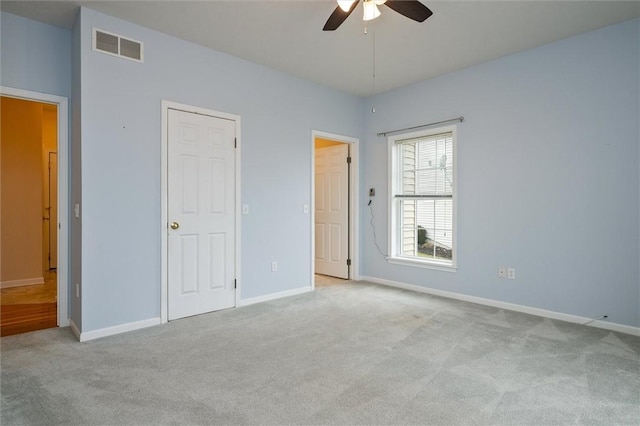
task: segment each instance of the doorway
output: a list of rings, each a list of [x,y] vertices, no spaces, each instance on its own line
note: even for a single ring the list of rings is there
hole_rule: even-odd
[[[161,318],[162,322],[219,310],[236,306],[238,290],[239,264],[239,165],[239,117],[205,109],[163,101],[162,195],[163,199],[162,269]]]
[[[56,271],[57,267],[57,226],[58,220],[57,216],[58,192],[58,185],[57,181],[58,169],[57,138],[55,139],[56,145],[50,148],[46,148],[44,151],[43,165],[45,169],[43,173],[44,180],[43,185],[43,202],[44,208],[43,215],[44,267],[45,271]],[[57,114],[57,108],[54,107],[53,114]]]
[[[312,191],[313,195],[312,246],[312,282],[315,289],[316,274],[342,279],[359,279],[358,258],[358,217],[359,213],[358,186],[358,139],[329,133],[314,131],[312,135]]]
[[[48,328],[68,325],[66,285],[60,285],[60,276],[58,269],[59,231],[61,227],[59,201],[59,175],[63,173],[58,164],[58,150],[66,143],[60,143],[60,134],[66,134],[66,121],[61,125],[62,117],[67,115],[59,110],[66,105],[66,101],[61,98],[2,88],[1,106],[2,114],[1,192],[2,238],[0,285],[2,298],[2,313],[0,317],[0,332],[2,336]],[[67,274],[63,267],[62,274]]]

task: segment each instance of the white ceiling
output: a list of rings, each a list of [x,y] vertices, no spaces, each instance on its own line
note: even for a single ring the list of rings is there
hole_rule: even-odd
[[[291,74],[312,81],[360,96],[366,96],[409,84],[598,28],[638,17],[640,13],[640,1],[596,1],[576,0],[554,1],[490,1],[486,0],[458,1],[420,0],[435,13],[423,23],[417,23],[398,14],[385,6],[380,7],[382,16],[368,24],[368,34],[364,35],[361,4],[336,32],[322,32],[322,26],[337,4],[332,0],[232,0],[186,1],[182,0],[110,1],[1,1],[0,6],[3,11],[59,26],[70,28],[80,5]],[[375,43],[375,80],[373,77]]]

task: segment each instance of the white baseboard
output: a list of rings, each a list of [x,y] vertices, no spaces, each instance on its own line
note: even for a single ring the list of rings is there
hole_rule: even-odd
[[[100,338],[137,330],[161,324],[161,319],[158,317],[135,322],[123,324],[116,326],[85,332],[80,332],[71,320],[71,326],[72,330],[81,343]]]
[[[58,310],[58,327],[66,327],[71,325],[70,323],[70,319],[68,318],[61,318]]]
[[[247,306],[253,304],[265,302],[282,298],[301,294],[309,292],[313,290],[311,286],[290,290],[247,299],[242,299],[238,302],[237,307]]]
[[[584,317],[521,305],[457,293],[389,280],[368,276],[361,276],[362,280],[378,284],[434,295],[503,309],[534,315],[551,319],[560,320],[572,323],[584,324],[592,320]],[[636,327],[605,321],[597,320],[585,325],[637,336],[640,336],[640,327]]]
[[[4,281],[0,282],[0,288],[4,289],[5,288],[9,288],[25,286],[34,285],[39,285],[44,284],[44,277],[35,277],[33,278],[29,278],[25,279],[15,280]]]
[[[161,317],[146,320],[105,328],[87,332],[80,332],[73,320],[69,320],[71,329],[81,343],[96,339],[145,328],[161,324]],[[312,291],[312,287],[305,287],[286,291],[248,299],[240,300],[237,305],[238,307],[245,306],[301,294]]]

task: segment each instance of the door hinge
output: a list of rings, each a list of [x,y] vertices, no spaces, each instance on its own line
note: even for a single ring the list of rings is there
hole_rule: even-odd
[[[234,148],[237,148],[237,139],[238,138],[234,137]]]
[[[347,259],[347,266],[351,266],[351,259]]]
[[[347,159],[347,163],[350,164],[351,164],[352,160],[352,157],[348,156]]]
[[[237,279],[234,279],[234,289],[237,289]]]

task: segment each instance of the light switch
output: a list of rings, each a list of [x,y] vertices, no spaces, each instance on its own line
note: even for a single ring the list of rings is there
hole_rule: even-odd
[[[303,212],[306,214],[310,213],[309,212],[309,204],[307,203],[306,202],[303,206]]]
[[[244,215],[248,215],[249,213],[249,205],[247,204],[243,204],[242,207],[242,214]]]

